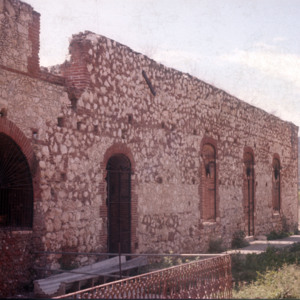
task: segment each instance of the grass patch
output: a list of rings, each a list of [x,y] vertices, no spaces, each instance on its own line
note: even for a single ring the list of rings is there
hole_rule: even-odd
[[[276,271],[274,270],[269,270],[262,274],[258,273],[258,277],[256,281],[238,290],[233,291],[233,297],[239,299],[254,299],[258,298],[269,299],[287,299],[285,298],[294,299],[300,299],[300,267],[294,264],[292,265],[286,265],[286,264]]]
[[[260,254],[252,254],[244,255],[238,254],[232,255],[232,273],[234,284],[234,293],[235,297],[244,297],[243,294],[236,294],[245,291],[247,291],[245,298],[256,298],[255,293],[261,293],[259,298],[267,298],[268,294],[263,293],[259,286],[261,285],[265,276],[267,276],[266,283],[279,269],[279,271],[285,268],[285,266],[294,265],[298,273],[300,265],[300,243],[298,243],[282,249],[276,249],[272,247],[268,247],[266,251]],[[273,292],[270,290],[270,297],[273,297]],[[292,286],[294,281],[289,281]],[[262,289],[268,288],[265,285]],[[254,290],[250,292],[249,288]],[[276,297],[278,298],[278,293]]]
[[[294,233],[283,231],[277,232],[275,231],[271,231],[267,236],[267,240],[275,240],[280,239],[291,236]]]

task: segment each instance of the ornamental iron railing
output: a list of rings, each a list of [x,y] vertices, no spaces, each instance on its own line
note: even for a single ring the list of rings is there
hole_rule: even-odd
[[[192,299],[228,298],[232,298],[232,287],[231,260],[230,255],[223,255],[221,256],[199,260],[160,270],[116,281],[54,298],[55,299],[158,299],[181,299],[194,298]]]

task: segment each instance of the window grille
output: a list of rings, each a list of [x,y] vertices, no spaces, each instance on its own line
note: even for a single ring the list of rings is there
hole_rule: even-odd
[[[26,229],[32,227],[33,217],[33,191],[31,174],[27,160],[20,148],[11,138],[0,132],[0,227],[3,228]]]

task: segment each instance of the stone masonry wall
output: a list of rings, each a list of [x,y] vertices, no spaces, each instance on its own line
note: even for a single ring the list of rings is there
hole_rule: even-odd
[[[36,251],[45,250],[46,228],[44,213],[45,206],[51,206],[51,202],[47,203],[48,199],[46,195],[49,193],[47,179],[41,158],[48,143],[47,141],[49,126],[56,126],[57,118],[61,112],[61,107],[69,105],[69,100],[67,94],[61,86],[50,84],[19,73],[5,70],[0,67],[0,111],[5,112],[0,118],[0,132],[3,132],[12,138],[20,147],[26,156],[31,169],[34,191],[34,222],[32,231],[21,231],[2,228],[0,230],[6,237],[2,239],[1,246],[6,248],[7,253],[15,254],[18,253],[15,260],[11,260],[5,252],[1,251],[0,258],[0,263],[5,269],[6,283],[0,293],[2,297],[14,292],[21,286],[20,282],[25,284],[24,278],[27,278],[30,283],[38,273],[33,272],[34,262],[31,256],[28,258],[29,253],[31,255]],[[33,152],[33,156],[26,152],[28,142]],[[19,131],[23,136],[19,138]],[[40,267],[46,267],[43,263]]]
[[[255,233],[259,234],[280,228],[283,214],[291,225],[297,222],[295,197],[297,188],[296,172],[297,148],[297,127],[266,113],[190,76],[165,67],[109,39],[87,32],[74,37],[73,42],[81,45],[80,50],[85,49],[84,61],[90,74],[89,90],[81,97],[82,105],[94,116],[89,119],[77,118],[88,131],[96,127],[101,134],[101,141],[109,140],[109,144],[125,143],[132,151],[136,166],[138,205],[138,220],[137,233],[140,251],[202,251],[207,249],[208,239],[214,236],[223,236],[228,246],[234,231],[244,230],[243,193],[243,156],[245,147],[253,148],[255,162]],[[216,141],[218,154],[217,158],[219,215],[216,223],[205,223],[200,220],[199,200],[200,170],[201,161],[200,152],[200,144],[204,137],[210,137]],[[272,208],[272,160],[275,152],[280,156],[282,167],[281,197],[282,203],[281,215],[274,214]],[[108,145],[102,143],[97,147],[100,160]],[[78,47],[71,49],[72,56]]]
[[[71,60],[61,66],[61,77],[44,73],[27,77],[25,55],[21,62],[6,55],[0,67],[0,118],[7,120],[22,132],[31,145],[36,165],[34,173],[34,221],[32,232],[26,233],[31,240],[32,249],[51,251],[107,252],[108,248],[106,166],[111,155],[121,153],[130,159],[132,168],[131,185],[131,252],[200,252],[207,251],[210,239],[222,237],[225,246],[229,246],[234,232],[245,229],[243,186],[244,166],[243,161],[245,149],[251,149],[254,157],[255,212],[254,216],[255,236],[282,228],[285,219],[291,228],[298,222],[297,199],[298,128],[294,125],[279,119],[187,74],[162,66],[147,57],[109,39],[89,32],[74,35],[70,45]],[[216,191],[217,211],[215,221],[204,221],[201,217],[204,198],[201,183],[203,166],[202,145],[208,141],[214,146],[216,155]],[[274,155],[280,158],[281,170],[281,209],[279,213],[272,210],[272,164]],[[62,255],[51,255],[45,266],[40,258],[34,264],[55,269],[62,267]],[[31,9],[20,1],[2,1],[2,8],[19,4],[29,17]],[[88,256],[77,256],[75,264],[80,265],[91,262],[95,259]],[[0,263],[5,264],[5,258],[0,258]],[[0,134],[4,130],[2,126],[0,121]]]
[[[34,11],[30,5],[16,0],[0,0],[0,65],[2,65],[12,69],[27,73],[28,72],[35,75],[39,72],[39,43],[40,15]]]
[[[133,234],[137,235],[132,250],[145,252],[154,251],[198,252],[206,250],[209,238],[222,236],[228,245],[235,230],[244,229],[244,222],[242,188],[244,147],[252,147],[255,155],[256,191],[255,197],[256,205],[255,226],[257,234],[268,232],[280,224],[280,217],[272,213],[271,183],[272,177],[272,159],[275,152],[279,154],[282,166],[282,212],[291,224],[298,220],[294,213],[296,205],[295,198],[297,188],[295,160],[296,146],[290,143],[297,137],[297,127],[278,119],[188,75],[161,66],[146,57],[110,40],[90,33],[74,37],[81,41],[87,50],[86,64],[90,75],[90,87],[81,95],[74,108],[62,87],[1,70],[2,99],[8,102],[8,118],[18,126],[33,143],[40,170],[40,201],[35,203],[36,215],[42,222],[40,232],[45,250],[60,250],[66,247],[74,247],[79,251],[106,250],[107,218],[100,213],[105,210],[106,192],[104,155],[115,144],[123,144],[131,151],[135,166],[132,183],[136,199],[137,218]],[[211,137],[216,141],[218,178],[219,216],[215,222],[203,222],[200,217],[200,168],[201,164],[200,145],[204,137]],[[142,72],[146,73],[157,95],[152,94]],[[33,131],[38,138],[33,139]]]

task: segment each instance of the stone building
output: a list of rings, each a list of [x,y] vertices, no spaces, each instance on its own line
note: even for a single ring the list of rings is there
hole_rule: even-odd
[[[74,35],[70,44],[71,59],[49,72],[39,67],[39,14],[30,6],[18,0],[0,0],[0,233],[1,239],[0,250],[0,291],[4,297],[11,290],[33,278],[33,267],[44,265],[39,251],[114,252],[137,253],[193,252],[198,253],[207,251],[209,240],[222,237],[224,246],[229,246],[235,231],[243,231],[250,236],[265,234],[286,226],[292,229],[298,221],[297,197],[298,151],[298,127],[248,104],[194,77],[164,66],[108,38],[89,32]],[[60,255],[47,256],[47,265],[53,269],[61,267]],[[77,264],[90,263],[89,257],[81,257]]]

